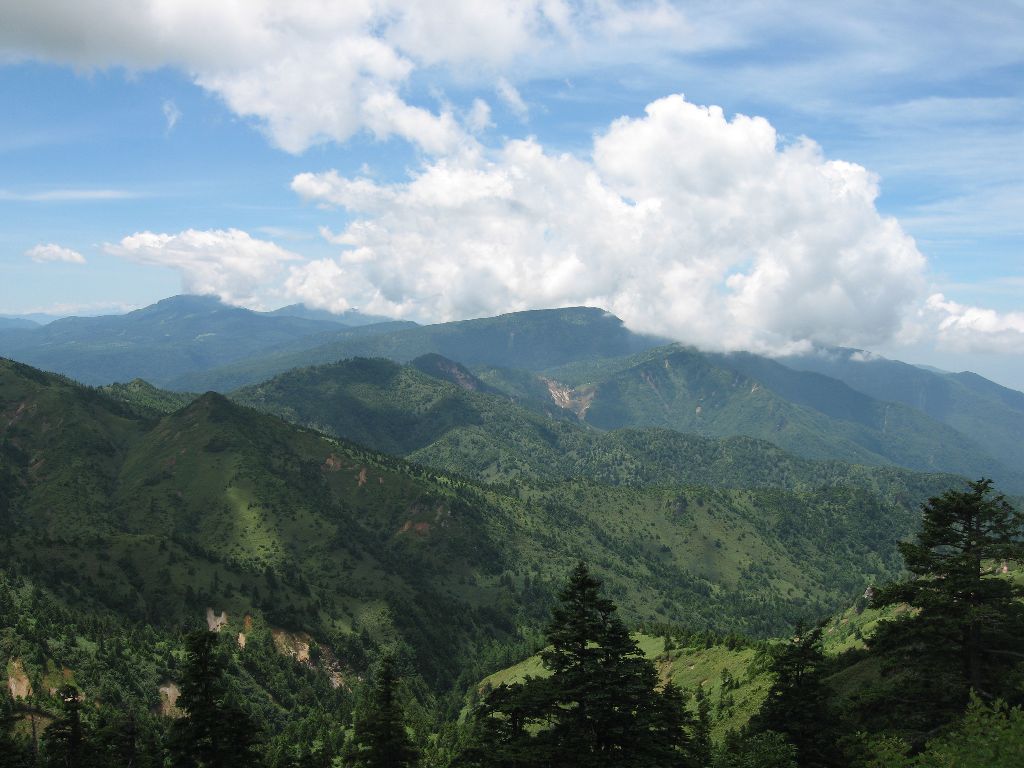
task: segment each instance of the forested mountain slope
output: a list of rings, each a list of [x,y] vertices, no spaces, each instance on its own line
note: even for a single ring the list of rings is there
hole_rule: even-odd
[[[537,370],[569,362],[626,355],[661,344],[664,340],[630,332],[620,319],[600,309],[585,307],[560,309],[524,311],[492,317],[397,329],[388,333],[376,333],[371,336],[333,340],[314,348],[263,355],[209,371],[201,375],[182,376],[171,383],[172,388],[199,391],[209,389],[223,392],[260,381],[292,368],[322,364],[353,357],[381,357],[404,363],[433,352],[468,366],[482,364]]]
[[[971,372],[948,373],[931,370],[853,349],[828,349],[804,356],[785,358],[779,361],[796,370],[817,372],[841,381],[856,390],[878,399],[904,404],[956,429],[973,441],[984,445],[1011,466],[1024,466],[1024,442],[1020,438],[1024,431],[1024,393],[1004,387]]]
[[[922,471],[948,471],[972,476],[991,475],[1005,478],[1004,486],[1017,492],[1024,488],[1024,471],[987,445],[971,440],[953,428],[908,406],[870,398],[837,380],[811,372],[797,372],[769,359],[747,354],[718,355],[673,345],[625,358],[571,364],[545,371],[542,375],[559,397],[588,423],[604,429],[655,426],[713,436],[742,435],[764,439],[805,458],[832,459],[868,464],[894,464]],[[501,388],[500,377],[481,374],[493,386]]]
[[[765,487],[804,489],[833,485],[854,485],[895,498],[911,488],[914,497],[936,481],[906,470],[804,460],[765,441],[741,437],[720,439],[656,428],[602,431],[577,421],[575,413],[548,400],[547,415],[521,406],[447,359],[432,355],[404,366],[382,359],[357,359],[290,371],[261,384],[236,391],[231,396],[239,402],[280,415],[288,420],[441,469],[493,482],[552,482],[575,478],[604,483],[672,486],[696,484],[737,488]]]
[[[581,555],[596,565],[632,620],[664,621],[766,634],[781,630],[802,615],[826,613],[862,585],[892,575],[898,566],[894,542],[916,525],[918,501],[946,484],[943,478],[921,478],[887,494],[841,484],[813,489],[613,488],[585,482],[538,487],[524,482],[501,493],[294,427],[210,393],[162,418],[146,416],[107,395],[6,360],[0,366],[0,522],[4,529],[2,558],[78,606],[98,605],[130,617],[168,626],[200,620],[207,608],[239,615],[256,610],[277,626],[308,632],[337,649],[365,630],[370,642],[398,642],[414,654],[416,666],[433,685],[444,685],[492,639],[514,643],[521,629],[539,626],[554,584]]]

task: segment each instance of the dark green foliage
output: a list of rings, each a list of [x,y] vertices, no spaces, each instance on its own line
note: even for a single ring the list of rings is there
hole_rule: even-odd
[[[917,740],[962,714],[971,690],[988,701],[1001,698],[1015,704],[1024,702],[1024,658],[1019,640],[1024,634],[1024,588],[999,573],[1006,562],[1024,562],[1024,518],[1000,495],[994,495],[990,479],[968,483],[967,490],[950,490],[927,501],[918,541],[899,545],[912,579],[881,589],[873,600],[876,606],[906,603],[917,611],[882,625],[871,642],[871,648],[884,659],[892,678],[890,690],[877,692],[878,702],[891,702],[891,711],[899,713],[900,731]]]
[[[259,735],[252,718],[245,712],[229,690],[225,676],[228,662],[226,652],[219,645],[219,635],[211,632],[196,632],[187,637],[187,655],[181,682],[181,693],[178,703],[185,715],[175,722],[171,728],[169,744],[172,764],[177,768],[226,768],[237,765],[256,766],[259,761],[258,741]]]
[[[0,678],[0,768],[20,768],[31,764],[31,749],[26,740],[16,737],[12,731],[19,719],[17,708],[6,686],[1,683],[7,682]]]
[[[798,628],[796,637],[776,651],[771,666],[775,680],[760,711],[749,723],[749,735],[772,733],[779,734],[794,748],[798,765],[802,768],[820,768],[839,765],[843,762],[838,746],[838,724],[830,708],[831,694],[823,679],[824,659],[821,644],[821,626],[807,631]]]
[[[754,735],[742,737],[734,732],[729,734],[710,765],[714,768],[797,768],[796,749],[783,734],[771,731],[765,731]]]
[[[81,768],[92,763],[82,726],[80,692],[72,685],[66,685],[59,692],[62,708],[61,716],[45,729],[43,736],[43,754],[44,764],[62,768]]]
[[[696,715],[693,729],[692,750],[695,764],[699,766],[706,766],[710,764],[712,755],[711,726],[711,704],[703,686],[698,686],[694,694]]]
[[[399,700],[398,681],[394,660],[390,657],[384,657],[374,677],[372,689],[362,711],[355,721],[353,743],[351,755],[356,768],[406,768],[415,764],[418,756],[408,734],[403,710]]]
[[[689,764],[691,753],[688,729],[692,725],[679,690],[670,683],[660,692],[655,690],[657,678],[653,665],[645,659],[617,614],[614,604],[600,594],[600,584],[581,562],[572,573],[568,584],[561,592],[546,635],[550,647],[542,652],[543,665],[551,674],[544,678],[529,677],[524,683],[498,687],[486,699],[476,716],[480,744],[476,751],[501,766],[576,766],[598,768],[606,766],[676,766]]]

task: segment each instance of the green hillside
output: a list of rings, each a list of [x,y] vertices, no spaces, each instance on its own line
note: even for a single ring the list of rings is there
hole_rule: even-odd
[[[957,430],[1013,466],[1024,466],[1024,444],[1019,438],[1024,432],[1024,393],[1003,387],[971,372],[951,373],[939,372],[851,349],[831,349],[800,357],[789,357],[781,361],[791,368],[804,371],[814,371],[841,381],[858,391],[878,399],[907,405]]]
[[[522,399],[494,394],[497,390],[446,358],[431,356],[404,367],[386,360],[357,359],[287,372],[264,383],[236,391],[231,396],[239,402],[279,415],[289,420],[445,471],[497,483],[520,482],[528,483],[586,479],[598,483],[670,486],[701,484],[737,488],[813,489],[821,486],[850,485],[906,499],[953,482],[951,478],[925,478],[905,470],[803,460],[764,441],[741,437],[717,439],[660,428],[601,431],[578,422],[574,413],[550,402],[547,415],[523,405]]]
[[[974,442],[951,427],[907,406],[869,398],[836,380],[814,373],[796,372],[770,360],[752,355],[711,355],[675,345],[642,353],[633,357],[573,364],[549,370],[544,375],[562,385],[563,398],[588,423],[604,429],[655,426],[713,436],[743,435],[763,439],[806,458],[833,459],[862,464],[894,464],[921,471],[945,471],[971,476],[994,475],[1005,478],[1006,487],[1016,491],[1024,488],[1024,473],[985,446]]]
[[[365,629],[375,643],[390,637],[413,650],[419,670],[435,685],[452,680],[466,661],[495,639],[512,643],[544,615],[553,584],[580,555],[593,562],[632,621],[665,621],[768,636],[803,616],[828,612],[865,584],[895,573],[898,566],[893,540],[914,528],[917,502],[941,482],[937,477],[881,495],[842,485],[804,490],[606,487],[584,481],[540,487],[521,482],[504,490],[488,489],[283,423],[210,393],[158,420],[103,394],[12,362],[0,367],[3,467],[3,555],[77,605],[93,604],[150,622],[172,625],[200,619],[208,608],[236,615],[258,610],[285,628],[306,631],[340,649]]]
[[[711,735],[717,742],[727,731],[739,729],[757,712],[773,680],[766,670],[765,645],[698,637],[662,637],[638,632],[633,635],[645,657],[655,665],[662,685],[670,680],[689,695],[702,687],[711,705]],[[470,702],[502,684],[521,682],[528,676],[544,677],[550,674],[543,666],[539,655],[534,655],[516,664],[493,673],[484,678],[470,694]],[[689,705],[692,710],[696,706],[691,698]]]

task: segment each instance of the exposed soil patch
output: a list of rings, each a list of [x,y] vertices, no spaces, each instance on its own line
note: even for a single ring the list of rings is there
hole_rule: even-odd
[[[272,628],[271,633],[273,641],[279,653],[295,658],[298,662],[308,664],[310,659],[310,646],[312,638],[306,632],[292,632],[278,628]]]
[[[574,392],[573,389],[552,379],[542,378],[548,389],[549,394],[553,402],[560,407],[569,410],[573,410],[574,399],[573,396]]]
[[[251,614],[245,613],[243,620],[243,631],[247,633],[251,632],[253,628],[253,618]]]
[[[318,645],[318,658],[315,664],[311,656],[311,647],[314,639],[306,632],[293,632],[278,628],[271,628],[271,633],[274,644],[280,654],[290,657],[312,669],[316,669],[327,674],[333,687],[338,688],[343,686],[348,687],[345,677],[345,669],[329,647],[322,645]]]
[[[32,694],[32,687],[21,659],[17,658],[11,660],[8,666],[8,687],[13,699],[28,699]]]
[[[358,476],[358,486],[361,487],[365,485],[367,481],[367,470],[365,467],[361,467]]]
[[[206,611],[206,619],[209,631],[214,632],[219,632],[228,622],[228,615],[226,611],[222,611],[219,615],[214,613],[214,610],[209,606]]]
[[[165,717],[176,718],[180,718],[183,714],[182,710],[176,705],[181,692],[177,684],[172,681],[167,681],[160,684],[158,688],[160,699],[160,703],[158,706],[158,713]]]
[[[400,534],[411,532],[419,536],[425,536],[429,534],[432,525],[427,521],[415,522],[407,520],[398,532]]]
[[[8,428],[15,424],[29,408],[29,401],[26,400],[20,403],[8,420],[7,425]]]
[[[241,649],[245,649],[247,640],[247,636],[244,632],[240,632],[237,637],[237,644]]]
[[[672,664],[671,660],[667,658],[663,658],[657,662],[658,683],[657,686],[659,689],[663,689],[667,683],[671,681],[672,677]]]
[[[322,467],[325,471],[334,472],[341,470],[344,465],[343,459],[332,453],[326,458]]]
[[[581,420],[585,420],[587,412],[591,406],[597,390],[591,386],[575,389],[552,379],[541,378],[547,387],[552,401],[560,408],[573,412]]]

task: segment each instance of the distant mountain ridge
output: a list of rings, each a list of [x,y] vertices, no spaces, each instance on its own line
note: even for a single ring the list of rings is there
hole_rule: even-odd
[[[893,488],[915,483],[909,470],[804,460],[766,441],[743,437],[709,437],[650,427],[603,432],[578,421],[572,411],[553,406],[546,412],[518,404],[510,397],[465,381],[466,371],[452,378],[446,374],[458,365],[433,354],[404,366],[386,360],[357,358],[327,365],[290,371],[266,382],[231,393],[232,399],[298,423],[442,470],[489,482],[554,482],[580,479],[612,484],[665,486],[699,484],[736,488],[769,487],[804,489],[835,485],[852,485],[890,496]],[[945,482],[958,482],[950,474]]]
[[[84,383],[99,385],[140,378],[162,386],[190,371],[201,371],[235,360],[285,349],[294,349],[322,344],[325,340],[353,333],[372,333],[373,325],[351,330],[335,321],[259,312],[223,304],[215,297],[186,295],[168,298],[150,306],[121,315],[63,318],[41,327],[0,329],[0,354],[38,367],[67,375]]]
[[[519,312],[493,317],[422,326],[402,321],[347,327],[297,305],[266,314],[224,305],[212,297],[175,297],[122,316],[63,319],[42,328],[0,330],[0,353],[95,384],[144,379],[163,388],[187,392],[232,391],[311,364],[321,365],[358,357],[411,362],[431,375],[483,393],[500,394],[532,412],[561,421],[570,417],[603,430],[657,427],[712,437],[746,436],[767,440],[802,457],[878,465],[891,464],[921,471],[993,476],[1012,493],[1024,490],[1024,395],[971,374],[945,374],[849,351],[779,361],[746,353],[709,354],[630,331],[619,319],[600,309],[584,307]],[[376,446],[406,456],[405,448]],[[452,458],[468,453],[451,445]],[[312,414],[300,421],[318,423]]]
[[[385,332],[331,339],[319,346],[264,355],[200,373],[180,377],[169,384],[170,388],[194,391],[210,389],[224,392],[261,381],[292,368],[323,364],[354,357],[381,357],[404,363],[429,353],[439,354],[466,366],[491,365],[537,370],[579,360],[597,359],[630,354],[665,343],[665,339],[635,333],[627,329],[620,319],[601,309],[589,307],[570,307],[558,309],[524,311],[484,318],[418,326],[381,329]]]
[[[1005,457],[1006,463],[1024,467],[1024,393],[1002,386],[971,372],[949,373],[932,370],[852,349],[831,349],[804,356],[783,358],[780,362],[795,370],[812,371],[840,380],[855,390],[873,397],[907,405],[957,430],[975,442],[989,446],[990,452]]]

